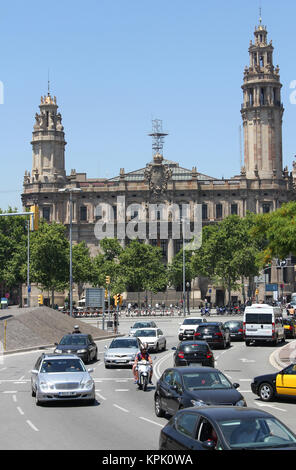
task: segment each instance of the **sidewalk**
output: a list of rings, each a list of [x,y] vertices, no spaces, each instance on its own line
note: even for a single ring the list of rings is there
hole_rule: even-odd
[[[276,351],[274,355],[274,358],[277,364],[282,368],[286,367],[290,364],[294,362],[296,363],[296,340],[290,342]]]

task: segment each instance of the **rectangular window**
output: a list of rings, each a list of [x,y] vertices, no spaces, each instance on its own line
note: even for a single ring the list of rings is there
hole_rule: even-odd
[[[45,221],[50,221],[50,207],[43,207],[42,212],[43,219],[47,220]]]
[[[264,204],[263,203],[262,208],[263,213],[269,213],[270,211],[270,204]]]
[[[80,209],[80,221],[87,221],[87,207],[85,206],[81,206]]]
[[[218,219],[222,218],[222,204],[216,204],[216,218]]]
[[[203,220],[208,219],[208,208],[207,204],[203,204],[202,207],[202,218]]]
[[[231,215],[237,215],[238,213],[238,205],[236,204],[231,204]]]

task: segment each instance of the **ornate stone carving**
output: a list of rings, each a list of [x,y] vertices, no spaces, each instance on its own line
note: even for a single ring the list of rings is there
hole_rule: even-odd
[[[154,157],[154,163],[147,166],[144,173],[144,176],[149,185],[149,188],[153,196],[157,196],[162,194],[166,192],[167,188],[168,181],[172,175],[172,170],[168,166],[162,163],[162,156],[157,153]]]

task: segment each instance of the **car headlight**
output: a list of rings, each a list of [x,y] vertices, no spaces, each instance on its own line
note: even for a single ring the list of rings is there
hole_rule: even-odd
[[[49,389],[53,389],[54,387],[54,385],[52,383],[44,381],[41,381],[40,384],[40,388],[43,389],[47,390]]]
[[[191,404],[194,406],[207,406],[205,402],[201,400],[191,400]]]
[[[88,389],[92,388],[93,386],[93,380],[88,380],[87,382],[82,384],[83,388]]]
[[[56,350],[53,352],[58,353],[60,354],[64,352],[60,349],[55,349]]]
[[[77,350],[77,353],[85,353],[88,351],[85,349],[81,349]]]
[[[245,399],[242,399],[238,401],[235,405],[236,406],[244,407],[247,406]]]

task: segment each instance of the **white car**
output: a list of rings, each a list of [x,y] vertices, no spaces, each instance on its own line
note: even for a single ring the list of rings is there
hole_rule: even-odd
[[[141,329],[138,329],[134,334],[134,336],[138,338],[141,342],[142,343],[147,343],[148,345],[148,349],[151,350],[158,352],[158,351],[167,349],[166,348],[166,339],[162,331],[158,328],[145,328]]]
[[[134,334],[138,329],[153,328],[157,328],[157,326],[155,322],[153,321],[136,321],[130,329],[129,334],[129,336],[134,336]]]
[[[194,338],[194,334],[196,331],[199,325],[200,324],[207,321],[205,318],[201,317],[192,317],[188,318],[185,318],[183,322],[179,324],[180,326],[178,333],[178,337],[180,341],[185,340],[193,339]]]

